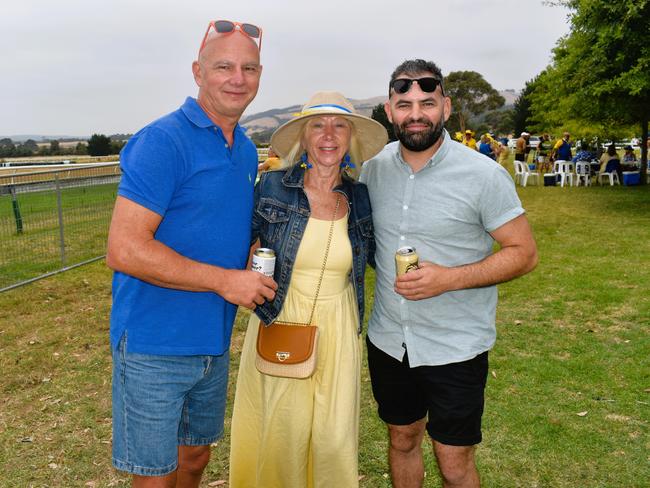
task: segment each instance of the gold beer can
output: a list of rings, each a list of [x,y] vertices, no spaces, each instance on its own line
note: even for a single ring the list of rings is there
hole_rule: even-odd
[[[259,272],[273,278],[276,259],[274,250],[267,248],[259,248],[254,251],[251,268],[254,271]]]
[[[412,246],[403,246],[397,250],[395,255],[396,273],[399,276],[408,272],[415,269],[418,269],[419,258],[415,248]]]

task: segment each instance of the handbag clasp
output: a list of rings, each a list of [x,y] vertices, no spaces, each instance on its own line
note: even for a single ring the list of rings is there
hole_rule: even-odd
[[[279,360],[277,361],[283,362],[289,358],[291,354],[288,352],[277,351],[276,354],[276,358]]]

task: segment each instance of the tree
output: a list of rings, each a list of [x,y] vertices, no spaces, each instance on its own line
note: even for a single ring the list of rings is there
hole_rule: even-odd
[[[14,155],[15,148],[15,144],[13,143],[12,139],[8,138],[0,139],[0,157],[10,157]]]
[[[23,146],[33,152],[37,151],[38,149],[38,144],[32,139],[27,139],[23,144]]]
[[[489,132],[495,134],[507,134],[511,132],[514,124],[514,109],[498,109],[486,113],[484,117],[484,124],[486,125]]]
[[[537,115],[546,112],[545,119],[570,120],[601,125],[614,133],[618,127],[636,123],[640,129],[642,138],[642,169],[647,167],[648,120],[650,116],[650,49],[646,46],[650,30],[650,0],[621,0],[614,2],[607,0],[558,0],[550,4],[562,5],[570,9],[570,33],[559,40],[553,52],[553,59],[533,99],[532,111]],[[551,88],[555,103],[549,103],[540,92]],[[639,178],[643,184],[646,178]]]
[[[50,154],[52,155],[56,155],[60,154],[60,144],[58,140],[54,140],[50,141]]]
[[[87,145],[82,142],[78,142],[75,148],[74,153],[76,155],[86,155],[88,154],[88,150]]]
[[[111,142],[111,146],[110,151],[111,149],[111,154],[119,154],[121,150],[125,145],[127,141],[117,140],[112,140]]]
[[[524,88],[514,103],[513,124],[514,134],[517,138],[521,132],[527,131],[532,128],[533,124],[531,106],[531,96],[538,82],[540,75],[535,78],[527,82],[526,83]]]
[[[398,139],[395,135],[393,126],[391,122],[389,121],[384,108],[384,104],[380,103],[373,108],[371,116],[372,119],[377,121],[385,127],[388,133],[389,141],[395,141]]]
[[[32,156],[34,152],[30,147],[25,145],[26,144],[19,144],[21,145],[17,145],[13,152],[13,156],[16,157],[27,157]]]
[[[463,133],[471,119],[490,110],[494,110],[501,107],[505,104],[505,99],[485,80],[481,74],[474,71],[457,71],[448,73],[444,80],[445,94],[451,97],[453,110],[449,120],[450,131],[459,130]]]
[[[257,146],[261,146],[268,145],[270,141],[271,136],[276,128],[269,128],[271,129],[266,129],[262,131],[259,131],[249,135],[253,143]]]
[[[101,134],[93,134],[89,140],[87,149],[89,155],[94,156],[103,156],[111,154],[111,139],[105,135]]]

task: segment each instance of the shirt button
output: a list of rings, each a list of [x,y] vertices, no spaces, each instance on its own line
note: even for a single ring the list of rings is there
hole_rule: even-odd
[[[414,175],[410,175],[409,178],[410,179],[414,179],[415,176]]]
[[[401,241],[405,240],[405,236],[400,236],[400,240],[403,240]]]
[[[407,331],[409,330],[409,327],[408,326],[404,326],[404,330]]]
[[[401,304],[404,304],[405,303],[405,299],[403,297],[400,301]]]
[[[408,205],[404,205],[403,208],[404,210],[408,210]]]

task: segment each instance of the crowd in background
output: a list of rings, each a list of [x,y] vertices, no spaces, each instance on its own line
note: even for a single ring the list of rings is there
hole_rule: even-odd
[[[529,164],[532,169],[537,169],[541,171],[551,171],[554,160],[599,162],[599,172],[604,171],[610,161],[619,160],[617,171],[640,171],[640,157],[632,145],[625,145],[621,151],[613,142],[607,145],[596,143],[592,145],[585,141],[579,140],[573,143],[568,132],[564,132],[561,138],[556,138],[546,133],[542,134],[536,144],[531,144],[530,138],[531,134],[523,131],[518,138],[514,139],[512,135],[497,138],[488,132],[480,136],[477,141],[475,132],[467,128],[464,132],[455,132],[454,139],[466,146],[472,148],[493,159],[505,166],[509,160],[510,147],[509,142],[514,140],[514,144],[511,143],[515,160]],[[639,143],[638,138],[633,141]]]

